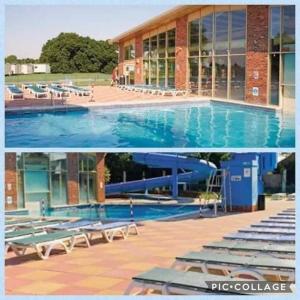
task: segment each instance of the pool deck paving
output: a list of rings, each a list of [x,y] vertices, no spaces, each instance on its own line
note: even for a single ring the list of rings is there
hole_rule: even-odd
[[[190,251],[199,251],[203,245],[216,241],[221,240],[223,236],[276,214],[286,208],[294,207],[294,202],[281,200],[282,201],[267,201],[267,210],[250,213],[239,213],[222,216],[215,218],[177,220],[179,221],[151,221],[145,222],[139,226],[139,235],[129,236],[127,240],[116,239],[111,243],[106,243],[101,239],[95,240],[90,248],[83,247],[76,247],[69,255],[59,251],[55,251],[48,260],[41,260],[35,255],[30,253],[23,257],[16,257],[11,251],[7,255],[5,261],[5,290],[7,295],[122,295],[130,282],[133,276],[157,266],[162,267],[170,267],[175,257]]]
[[[183,102],[204,102],[212,99],[209,97],[201,97],[197,95],[179,96],[161,96],[131,91],[122,90],[116,87],[106,86],[95,86],[93,90],[93,102],[90,96],[76,96],[72,94],[67,98],[65,102],[58,98],[52,100],[48,98],[35,99],[26,89],[24,92],[24,99],[13,100],[9,99],[9,95],[7,91],[5,93],[5,111],[13,111],[50,109],[67,108],[65,107],[76,108],[86,108],[100,106],[106,107],[111,106],[136,105],[166,104],[171,103],[173,104]],[[215,99],[213,100],[229,103],[265,108],[266,106],[255,103],[250,103],[242,101],[223,99]],[[268,108],[273,109],[280,109],[276,106],[269,105]],[[293,109],[288,111],[294,112]]]

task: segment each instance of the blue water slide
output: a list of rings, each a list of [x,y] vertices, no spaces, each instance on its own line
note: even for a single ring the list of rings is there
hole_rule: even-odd
[[[170,186],[172,187],[172,196],[176,198],[178,195],[178,183],[187,183],[196,182],[207,179],[213,170],[217,168],[213,163],[193,158],[187,157],[183,155],[173,154],[147,153],[133,153],[133,160],[137,163],[143,164],[148,166],[151,168],[163,168],[172,170],[172,175],[158,177],[120,183],[110,184],[106,185],[106,195],[110,195],[151,189],[159,187]]]

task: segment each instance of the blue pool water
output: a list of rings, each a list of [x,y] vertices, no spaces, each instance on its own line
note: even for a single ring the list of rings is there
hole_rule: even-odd
[[[102,147],[219,147],[295,147],[295,130],[294,117],[286,116],[272,110],[249,107],[231,104],[225,104],[212,101],[203,103],[190,103],[171,105],[164,105],[112,108],[95,108],[72,111],[18,114],[6,113],[6,147]]]
[[[113,205],[105,204],[101,210],[99,205],[93,206],[74,207],[54,208],[50,208],[46,211],[47,216],[58,217],[77,217],[91,219],[105,219],[109,220],[118,219],[131,219],[130,210],[130,206],[125,204]],[[155,220],[182,214],[195,212],[199,211],[199,205],[170,205],[148,204],[146,205],[133,205],[134,220],[138,221],[145,220]]]

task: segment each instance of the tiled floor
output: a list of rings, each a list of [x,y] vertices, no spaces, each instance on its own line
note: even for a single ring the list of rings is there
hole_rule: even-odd
[[[198,219],[167,222],[145,222],[143,226],[139,227],[140,235],[132,236],[125,240],[117,240],[109,244],[97,239],[89,249],[82,247],[76,247],[73,252],[67,255],[60,252],[55,253],[47,260],[43,261],[38,259],[36,255],[29,254],[22,258],[16,257],[10,251],[5,260],[5,286],[7,294],[28,294],[39,295],[43,294],[62,295],[118,295],[123,294],[130,281],[131,277],[155,266],[168,267],[173,263],[174,257],[188,251],[201,249],[202,245],[219,240],[226,234],[255,223],[288,207],[294,207],[294,202],[278,201],[268,201],[267,210],[258,212],[229,215],[213,219]]]

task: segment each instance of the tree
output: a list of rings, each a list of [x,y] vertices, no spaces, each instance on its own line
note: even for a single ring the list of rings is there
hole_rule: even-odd
[[[62,73],[85,72],[98,72],[109,73],[117,64],[117,58],[116,47],[108,43],[108,41],[99,41],[87,37],[83,37],[75,33],[61,33],[56,37],[49,40],[43,45],[40,57],[40,61],[44,63],[49,63],[53,73]]]
[[[6,57],[5,58],[5,63],[8,63],[13,64],[18,63],[18,60],[16,55],[10,55]]]

